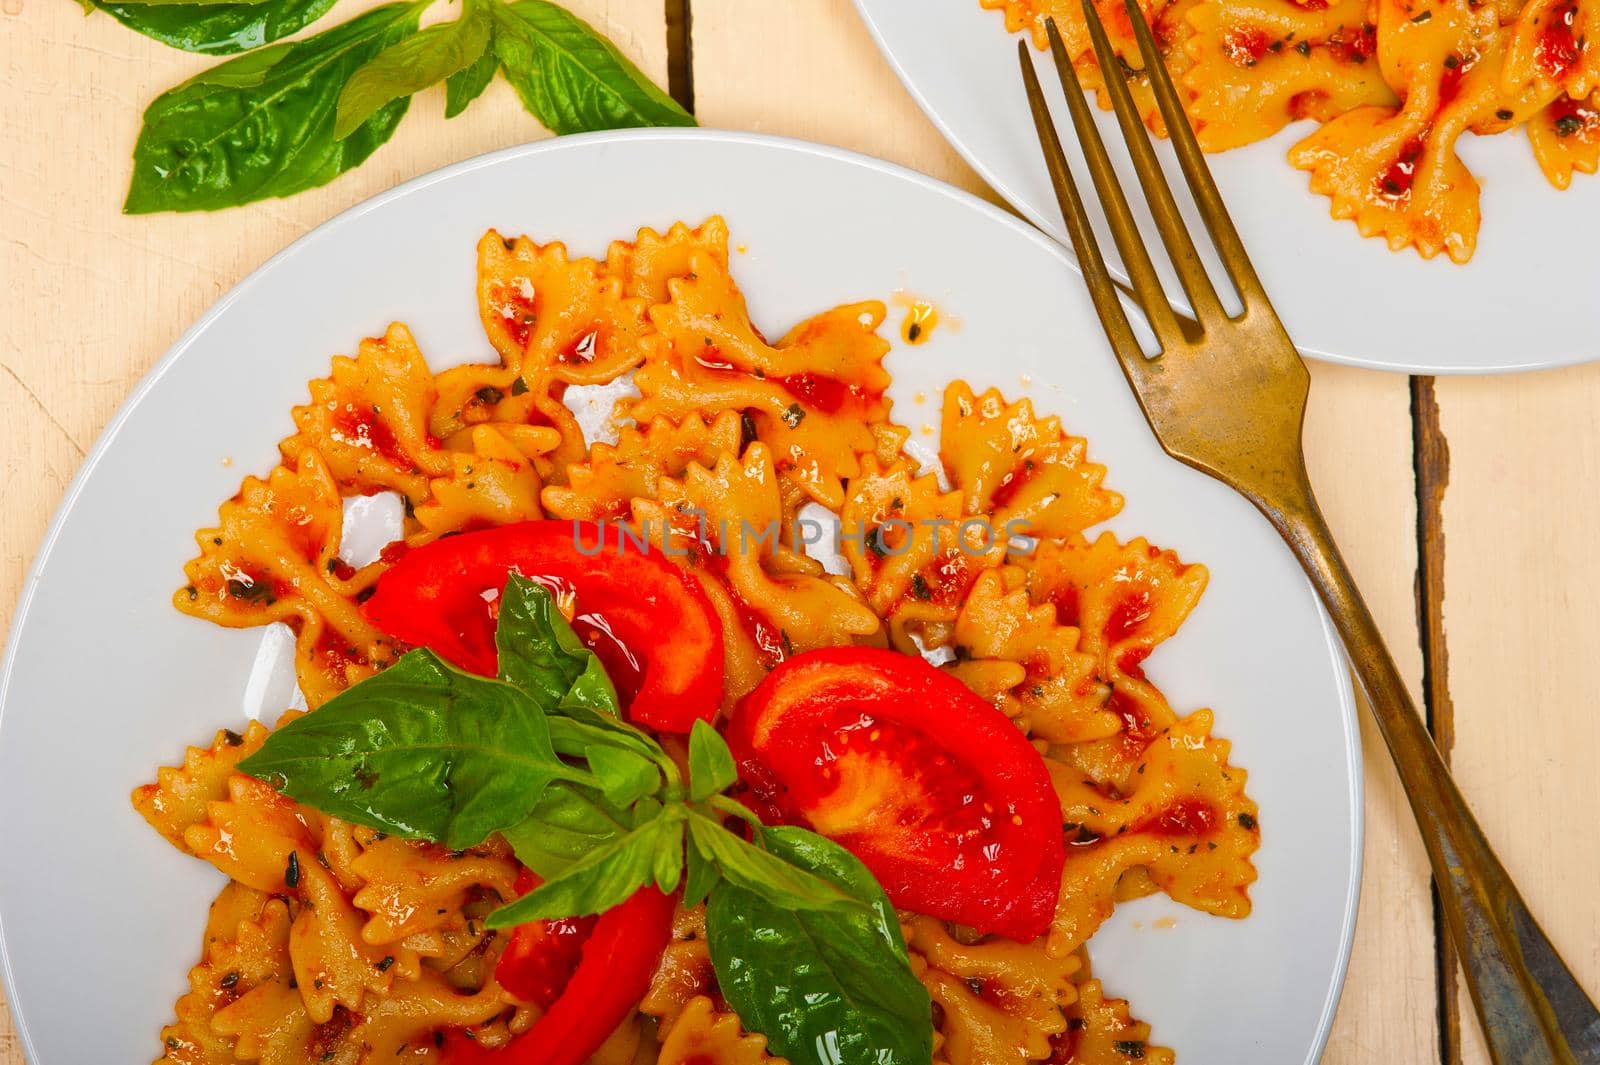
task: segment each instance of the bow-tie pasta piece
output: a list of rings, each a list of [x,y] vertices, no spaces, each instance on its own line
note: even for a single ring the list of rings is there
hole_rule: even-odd
[[[961,604],[980,573],[1003,562],[1007,548],[988,521],[980,519],[965,527],[961,492],[941,492],[936,474],[916,475],[914,465],[903,456],[885,467],[874,453],[862,456],[862,474],[850,483],[850,493],[841,512],[842,550],[851,567],[855,583],[878,614],[888,619],[891,642],[906,653],[917,653],[916,639],[928,647],[949,644]]]
[[[189,973],[190,991],[177,1001],[175,1023],[162,1030],[165,1053],[158,1064],[176,1062],[186,1065],[228,1065],[241,1060],[302,1060],[316,1033],[296,990],[287,947],[291,920],[286,901],[230,882],[213,903],[204,938],[201,962]]]
[[[1052,774],[1062,806],[1069,846],[1060,899],[1050,935],[1051,952],[1061,954],[1077,950],[1113,911],[1119,880],[1129,869],[1144,867],[1154,884],[1176,901],[1215,915],[1239,918],[1249,914],[1248,886],[1257,878],[1250,857],[1259,846],[1256,804],[1245,795],[1246,773],[1228,764],[1229,743],[1211,737],[1212,712],[1201,709],[1154,735],[1132,776],[1132,790],[1124,796],[1054,768]]]
[[[606,261],[607,273],[622,280],[626,296],[644,298],[650,304],[666,303],[670,297],[668,281],[693,273],[695,256],[706,257],[722,271],[728,270],[728,231],[725,221],[719,216],[713,216],[694,229],[681,222],[676,223],[663,235],[647,227],[640,228],[633,242],[615,241],[609,246]]]
[[[940,454],[954,487],[961,491],[967,514],[987,515],[998,536],[1022,535],[1053,538],[1070,536],[1115,515],[1122,507],[1122,496],[1102,487],[1106,467],[1088,461],[1086,441],[1066,434],[1056,416],[1035,418],[1030,400],[1008,404],[994,388],[976,396],[963,381],[948,386],[944,398]]]
[[[628,517],[633,499],[655,497],[663,477],[678,477],[691,462],[706,467],[714,466],[722,454],[738,454],[745,442],[740,414],[727,410],[709,421],[698,413],[692,413],[677,422],[662,417],[641,425],[622,426],[615,444],[595,443],[586,459],[567,468],[567,484],[546,486],[542,494],[543,505],[553,517],[580,520],[619,520]]]
[[[1141,537],[1122,545],[1108,532],[1091,542],[1079,537],[1063,542],[1046,542],[1021,562],[1028,570],[1029,595],[1034,603],[1053,605],[1059,623],[1080,629],[1079,650],[1098,660],[1096,674],[1109,690],[1106,708],[1124,722],[1123,734],[1102,744],[1074,749],[1073,759],[1099,781],[1121,780],[1133,766],[1153,730],[1170,724],[1175,718],[1165,698],[1145,674],[1141,665],[1157,646],[1177,631],[1203,594],[1209,574],[1203,565],[1183,563],[1175,553],[1154,547]]]
[[[1394,251],[1413,246],[1426,259],[1445,251],[1455,262],[1466,262],[1474,251],[1480,220],[1479,185],[1455,152],[1459,135],[1483,123],[1512,121],[1530,102],[1502,90],[1501,75],[1506,41],[1493,5],[1474,6],[1467,0],[1440,0],[1419,6],[1403,0],[1377,0],[1378,56],[1386,80],[1404,102],[1399,108],[1359,107],[1329,122],[1290,150],[1290,163],[1310,172],[1312,190],[1330,197],[1332,217],[1354,220],[1364,236],[1382,235]]]
[[[1269,137],[1292,122],[1308,118],[1325,121],[1354,108],[1364,106],[1394,106],[1395,96],[1371,60],[1376,49],[1376,29],[1365,21],[1368,0],[1340,0],[1324,5],[1302,4],[1293,0],[1213,0],[1193,6],[1187,17],[1193,32],[1186,46],[1192,65],[1181,80],[1189,98],[1186,106],[1202,149],[1213,153]]]
[[[709,997],[700,996],[690,1000],[683,1008],[663,1039],[657,1065],[753,1065],[782,1064],[782,1059],[771,1057],[766,1051],[767,1041],[763,1036],[744,1033],[737,1015],[730,1010],[718,1007]]]
[[[294,973],[309,1016],[315,1023],[325,1024],[332,1020],[337,1007],[361,1013],[368,1001],[368,991],[382,996],[391,990],[402,966],[395,964],[395,955],[386,947],[363,940],[360,932],[364,919],[329,871],[314,860],[300,868],[297,884],[298,908],[290,934],[289,949]],[[409,956],[406,977],[414,981],[419,974],[415,955]]]
[[[1502,80],[1507,92],[1515,92],[1528,85],[1537,85],[1545,100],[1562,93],[1574,100],[1585,99],[1600,86],[1600,5],[1591,0],[1528,0],[1511,26]]]
[[[525,236],[509,240],[490,230],[478,245],[478,294],[481,319],[492,345],[501,355],[505,368],[527,379],[547,371],[557,380],[571,384],[603,384],[634,367],[644,356],[642,340],[649,331],[643,299],[625,296],[621,279],[609,275],[591,258],[571,259],[560,241],[541,246]]]
[[[925,963],[917,974],[941,1012],[942,1055],[952,1065],[983,1065],[1005,1061],[1041,1061],[1052,1057],[1052,1038],[1066,1031],[1069,1023],[1063,1009],[1077,1000],[1073,977],[1082,964],[1077,956],[1051,957],[1041,940],[1028,945],[997,937],[974,945],[953,939],[942,922],[922,915],[910,918],[909,949]]]
[[[978,0],[983,7],[1003,11],[1008,31],[1028,30],[1038,50],[1048,50],[1046,20],[1053,19],[1084,90],[1094,92],[1101,109],[1110,110],[1111,102],[1104,90],[1104,78],[1096,59],[1080,0]],[[1095,6],[1138,111],[1146,125],[1160,137],[1167,134],[1144,69],[1143,57],[1121,0],[1095,0]],[[1177,79],[1187,70],[1189,62],[1186,44],[1191,31],[1186,15],[1198,5],[1198,0],[1140,0],[1140,7],[1151,26],[1158,47],[1170,72]]]
[[[261,891],[282,893],[307,862],[316,863],[317,843],[313,827],[298,805],[258,779],[234,772],[225,783],[224,798],[208,803],[206,819],[186,829],[183,836],[184,848],[233,879]]]
[[[453,451],[450,455],[452,468],[450,475],[430,480],[430,498],[414,508],[414,516],[422,531],[408,540],[415,546],[451,532],[543,518],[540,502],[541,482],[535,461],[557,449],[561,440],[557,431],[542,427],[525,427],[528,431],[521,435],[522,447],[494,425],[480,425],[469,431],[470,451]]]
[[[1557,188],[1564,189],[1569,185],[1574,171],[1593,175],[1600,167],[1600,90],[1581,103],[1566,96],[1559,97],[1528,123],[1528,134],[1538,164],[1549,182]]]
[[[758,438],[769,446],[780,473],[798,483],[809,497],[833,510],[843,501],[843,482],[859,473],[858,455],[877,446],[870,424],[888,417],[887,373],[880,364],[890,345],[876,333],[887,311],[880,301],[841,306],[801,322],[772,346],[751,323],[744,300],[726,269],[705,253],[694,253],[692,273],[669,282],[671,301],[650,308],[650,318],[665,340],[665,349],[654,349],[634,379],[643,396],[630,412],[641,423],[661,416],[677,420],[696,412],[747,412]]]
[[[640,1012],[657,1020],[658,1032],[664,1035],[670,1031],[687,1005],[698,997],[716,994],[716,982],[706,938],[704,904],[688,909],[679,906],[674,914],[672,937],[653,976],[648,990],[640,1005]]]
[[[1067,1032],[1057,1038],[1056,1056],[1052,1060],[1074,1065],[1126,1065],[1130,1062],[1140,1062],[1144,1065],[1174,1065],[1176,1059],[1172,1049],[1149,1044],[1150,1026],[1131,1017],[1127,1000],[1105,997],[1101,981],[1092,978],[1080,984],[1077,1002],[1069,1008],[1069,1026]]]
[[[781,531],[786,522],[776,471],[766,447],[758,442],[747,447],[742,461],[727,453],[710,469],[691,462],[680,479],[663,478],[658,498],[667,510],[689,516],[697,536],[710,549],[701,553],[705,564],[719,571],[746,609],[758,619],[766,634],[756,641],[779,658],[812,649],[850,643],[857,637],[873,635],[880,628],[877,614],[842,583],[826,577],[820,564],[781,545]]]
[[[465,851],[452,851],[439,845],[386,837],[372,840],[351,866],[364,884],[354,896],[354,905],[369,915],[360,933],[365,941],[377,944],[395,943],[420,933],[464,926],[464,909],[470,898],[487,891],[505,900],[513,897],[518,867],[499,838]]]
[[[1060,623],[1053,603],[1033,605],[1025,588],[1026,572],[1013,566],[981,573],[964,603],[955,625],[955,664],[948,668],[965,682],[970,675],[980,679],[969,687],[988,697],[1030,736],[1052,743],[1076,743],[1115,735],[1124,727],[1121,718],[1106,709],[1110,689],[1096,676],[1097,658],[1080,650],[1078,629]],[[1005,672],[1003,689],[992,694],[982,691],[984,678]]]
[[[366,338],[359,344],[357,357],[334,356],[329,377],[310,382],[311,403],[292,409],[299,432],[279,445],[287,464],[294,465],[308,451],[315,451],[323,458],[341,490],[359,495],[393,489],[416,501],[425,496],[428,477],[445,474],[449,460],[440,452],[441,442],[429,432],[429,416],[435,397],[434,380],[408,329],[395,322],[381,338]]]
[[[238,494],[219,508],[219,526],[197,532],[201,554],[184,566],[189,584],[174,595],[174,603],[181,611],[230,627],[251,627],[282,620],[296,631],[298,680],[309,703],[314,707],[391,660],[396,650],[382,634],[364,619],[344,585],[337,553],[342,526],[342,499],[319,451],[301,451],[298,468],[277,467],[265,481],[246,477]]]
[[[265,725],[251,721],[242,733],[227,729],[219,730],[210,748],[187,747],[182,766],[158,768],[156,781],[134,788],[131,801],[146,821],[174,846],[188,853],[183,837],[186,830],[206,820],[209,804],[224,800],[227,795],[227,783],[237,763],[259,749],[269,733]]]

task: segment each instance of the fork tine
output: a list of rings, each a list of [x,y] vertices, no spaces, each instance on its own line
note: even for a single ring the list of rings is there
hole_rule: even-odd
[[[1075,68],[1069,58],[1053,18],[1045,20],[1050,50],[1078,139],[1100,201],[1140,304],[1165,352],[1182,339],[1181,329],[1167,299],[1091,113]]]
[[[1091,228],[1036,74],[1027,41],[1019,41],[1019,60],[1033,119],[1055,193],[1095,307],[1111,345],[1136,395],[1142,394],[1142,386],[1150,373],[1149,362],[1135,338]]]
[[[1122,133],[1154,220],[1170,259],[1199,321],[1203,324],[1217,321],[1225,316],[1215,288],[1206,272],[1155,154],[1150,138],[1124,78],[1118,75],[1123,65],[1112,49],[1093,1],[1081,1],[1098,63]]]
[[[1270,308],[1270,303],[1215,184],[1169,74],[1156,46],[1150,27],[1136,0],[1124,0],[1157,103],[1186,180],[1215,246],[1246,308]],[[1104,37],[1096,17],[1092,29]]]

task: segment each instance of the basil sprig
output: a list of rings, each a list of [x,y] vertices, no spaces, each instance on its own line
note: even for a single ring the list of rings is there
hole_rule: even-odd
[[[419,15],[433,0],[389,4],[304,40],[261,47],[295,32],[324,14],[333,0],[83,0],[110,13],[124,24],[175,47],[215,54],[247,51],[162,94],[148,107],[134,153],[133,174],[124,207],[128,213],[213,210],[296,193],[322,185],[363,162],[393,135],[412,95],[443,81],[447,117],[457,116],[502,72],[532,115],[556,134],[627,127],[694,125],[694,120],[593,27],[548,0],[463,0],[460,17],[418,30]]]
[[[364,161],[392,135],[410,100],[404,96],[376,110],[344,139],[334,138],[334,105],[343,87],[359,69],[393,43],[415,31],[420,13],[430,0],[380,6],[344,24],[298,42],[278,44],[231,59],[158,97],[148,108],[134,152],[134,172],[124,209],[128,213],[211,210],[299,192],[325,183]]]
[[[769,827],[725,792],[738,779],[734,757],[714,727],[698,721],[689,735],[687,777],[654,738],[620,718],[616,692],[598,659],[574,632],[543,585],[512,575],[499,600],[497,679],[460,672],[428,650],[419,650],[278,730],[238,767],[310,807],[397,835],[464,849],[498,832],[544,883],[487,915],[488,928],[604,912],[650,884],[668,894],[681,888],[687,906],[706,900],[710,952],[724,994],[749,1030],[765,1033],[776,1052],[798,1065],[865,1060],[881,1065],[926,1064],[932,1052],[929,997],[912,973],[894,910],[866,868],[836,844],[797,827]]]

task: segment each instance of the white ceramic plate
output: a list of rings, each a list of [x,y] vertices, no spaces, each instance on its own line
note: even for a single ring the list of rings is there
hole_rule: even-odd
[[[1263,812],[1254,915],[1243,923],[1211,918],[1155,898],[1124,906],[1092,943],[1096,969],[1189,1065],[1284,1065],[1313,1060],[1323,1044],[1346,964],[1359,883],[1360,783],[1353,709],[1344,666],[1308,584],[1267,524],[1238,496],[1159,452],[1106,348],[1077,275],[1058,247],[989,205],[911,172],[843,152],[752,136],[686,131],[571,137],[482,157],[416,180],[333,219],[255,272],[182,338],[113,421],[71,488],[23,592],[0,696],[0,805],[7,823],[0,859],[0,906],[9,997],[33,1065],[94,1065],[149,1060],[195,957],[218,874],[163,842],[128,805],[129,790],[247,713],[246,679],[264,639],[260,631],[229,631],[180,615],[168,604],[193,538],[245,472],[265,473],[308,379],[325,374],[329,356],[403,318],[436,364],[490,356],[473,303],[474,243],[487,227],[566,240],[575,251],[599,255],[609,238],[721,211],[747,252],[733,266],[758,322],[775,336],[797,318],[837,303],[906,289],[935,298],[961,325],[891,355],[897,416],[915,429],[938,422],[937,396],[953,376],[1032,395],[1088,439],[1128,506],[1111,526],[1125,537],[1141,533],[1211,567],[1211,587],[1187,627],[1148,664],[1180,710],[1212,705]]]
[[[1308,175],[1289,166],[1285,156],[1313,124],[1300,122],[1267,141],[1207,158],[1218,186],[1277,311],[1303,353],[1314,358],[1372,368],[1429,374],[1501,372],[1553,367],[1600,357],[1600,178],[1577,174],[1568,190],[1558,192],[1541,176],[1523,133],[1463,138],[1459,152],[1482,186],[1482,225],[1475,257],[1459,267],[1442,255],[1427,262],[1411,251],[1390,252],[1383,240],[1360,237],[1354,223],[1330,219],[1327,198],[1309,192]],[[1015,36],[1007,35],[1001,13],[980,8],[977,0],[855,0],[879,45],[927,114],[971,165],[1013,206],[1065,243],[1067,237],[1045,171],[1018,71]],[[1162,256],[1112,114],[1096,111],[1102,134],[1140,215],[1140,223],[1171,293],[1182,295]],[[1048,57],[1033,54],[1072,155],[1071,125]],[[1108,232],[1094,210],[1100,245],[1120,277],[1127,280]],[[1168,145],[1158,148],[1174,189],[1185,187]],[[1225,278],[1203,236],[1200,242],[1214,278]],[[1191,232],[1205,232],[1183,193]],[[1088,188],[1086,171],[1079,170],[1081,187]]]

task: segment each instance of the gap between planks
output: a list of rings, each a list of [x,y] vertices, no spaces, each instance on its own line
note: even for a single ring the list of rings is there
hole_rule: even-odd
[[[1433,376],[1413,376],[1410,381],[1413,430],[1413,460],[1417,498],[1417,624],[1422,648],[1424,715],[1447,767],[1455,739],[1454,709],[1449,690],[1448,650],[1443,621],[1445,554],[1443,500],[1449,479],[1449,446],[1441,428]],[[1436,957],[1439,1052],[1442,1065],[1462,1065],[1461,1020],[1457,982],[1458,957],[1443,921],[1436,883],[1431,886]]]
[[[676,102],[691,114],[695,114],[694,83],[693,76],[692,17],[691,0],[664,0],[668,85],[668,92]]]

